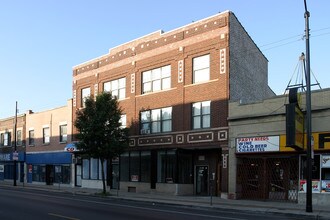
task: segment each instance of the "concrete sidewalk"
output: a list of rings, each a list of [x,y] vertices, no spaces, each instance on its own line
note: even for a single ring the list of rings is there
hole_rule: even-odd
[[[330,207],[327,206],[313,205],[313,212],[307,214],[305,205],[293,203],[285,202],[260,201],[244,200],[230,200],[217,197],[183,196],[177,196],[164,194],[148,193],[136,193],[113,190],[108,191],[111,197],[112,198],[130,200],[149,202],[157,204],[166,204],[186,206],[194,207],[213,208],[223,209],[237,211],[272,213],[278,213],[289,216],[296,217],[300,219],[330,219]],[[100,194],[103,190],[97,189],[84,188],[76,187],[72,187],[65,185],[59,185],[55,184],[51,186],[44,185],[28,184],[23,185],[22,183],[18,183],[16,187],[56,192],[60,192],[84,195],[92,195],[94,196]],[[10,186],[14,187],[11,182],[0,181],[0,186]]]

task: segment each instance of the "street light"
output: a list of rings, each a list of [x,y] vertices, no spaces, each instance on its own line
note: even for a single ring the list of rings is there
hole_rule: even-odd
[[[311,93],[310,72],[310,61],[309,28],[309,20],[310,14],[308,10],[307,9],[307,5],[306,0],[304,0],[305,10],[305,15],[304,13],[305,21],[305,28],[306,50],[306,103],[306,119],[307,126],[306,124],[307,136],[307,170],[306,181],[307,185],[306,192],[306,212],[313,212],[312,207],[312,154],[311,139],[312,141],[311,132],[311,127],[312,129],[311,122]]]
[[[16,186],[17,186],[16,180],[17,178],[17,158],[18,160],[17,151],[17,139],[16,141],[17,137],[17,100],[16,102],[15,114],[14,125],[14,149],[13,156],[14,166],[13,177],[14,181],[13,185]]]

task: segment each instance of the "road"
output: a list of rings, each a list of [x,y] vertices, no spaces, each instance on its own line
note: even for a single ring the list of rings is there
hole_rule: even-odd
[[[178,219],[183,220],[197,220],[201,219],[206,220],[249,220],[268,219],[266,220],[285,219],[294,219],[296,218],[285,216],[273,215],[262,213],[241,212],[207,208],[201,208],[160,204],[148,202],[141,202],[126,200],[110,197],[105,197],[78,195],[74,195],[69,193],[53,192],[23,188],[0,186],[0,220],[22,220],[46,220],[101,220],[105,219],[126,220],[174,220]]]

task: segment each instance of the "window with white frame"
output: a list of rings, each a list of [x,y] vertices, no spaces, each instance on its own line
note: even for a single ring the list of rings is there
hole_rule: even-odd
[[[157,133],[164,132],[168,132],[172,131],[172,107],[168,107],[166,108],[156,109],[152,110],[142,111],[140,115],[141,119],[141,134]]]
[[[210,56],[209,54],[194,58],[193,59],[193,83],[196,83],[208,81],[210,80]]]
[[[9,146],[11,145],[11,133],[9,132],[4,132],[6,133],[1,133],[0,138],[0,146],[6,146],[4,147]]]
[[[171,67],[172,66],[169,65],[147,71],[143,72],[142,75],[142,94],[146,93],[158,91],[167,89],[171,88]]]
[[[50,128],[48,127],[44,127],[43,130],[43,144],[49,144],[50,142]]]
[[[9,132],[5,132],[4,135],[4,139],[3,146],[11,146],[11,133]]]
[[[112,96],[116,96],[119,99],[124,99],[126,96],[126,78],[122,78],[108,82],[106,82],[103,84],[104,88],[103,87],[104,92],[111,92]]]
[[[126,128],[127,124],[126,119],[126,115],[121,115],[121,117],[119,121],[121,125],[120,124],[120,128]]]
[[[16,136],[17,144],[16,142],[17,146],[21,146],[22,144],[22,130],[17,130],[17,138]]]
[[[211,102],[209,101],[206,101],[202,102],[192,103],[192,113],[193,129],[209,128],[210,126],[210,106]]]
[[[29,130],[29,145],[32,145],[30,146],[34,145],[35,141],[34,140],[34,130]]]
[[[67,142],[67,126],[66,124],[64,125],[60,125],[59,129],[60,131],[60,142],[63,143]]]
[[[90,88],[83,88],[81,91],[81,107],[85,107],[85,103],[86,99],[90,97],[90,92],[91,92]]]

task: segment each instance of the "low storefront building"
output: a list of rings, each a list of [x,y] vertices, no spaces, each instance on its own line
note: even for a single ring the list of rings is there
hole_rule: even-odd
[[[229,104],[229,135],[230,139],[229,160],[229,192],[228,197],[234,199],[247,199],[288,201],[304,203],[306,198],[306,140],[303,144],[303,149],[299,150],[287,146],[286,137],[286,104],[288,104],[288,95],[283,95],[256,103],[243,105],[238,102],[233,102]],[[330,130],[329,126],[330,120],[330,89],[312,91],[312,130],[314,155],[313,164],[313,203],[329,204],[329,195],[330,165],[327,159],[330,159]],[[301,106],[304,113],[305,107],[305,97],[303,93]]]

